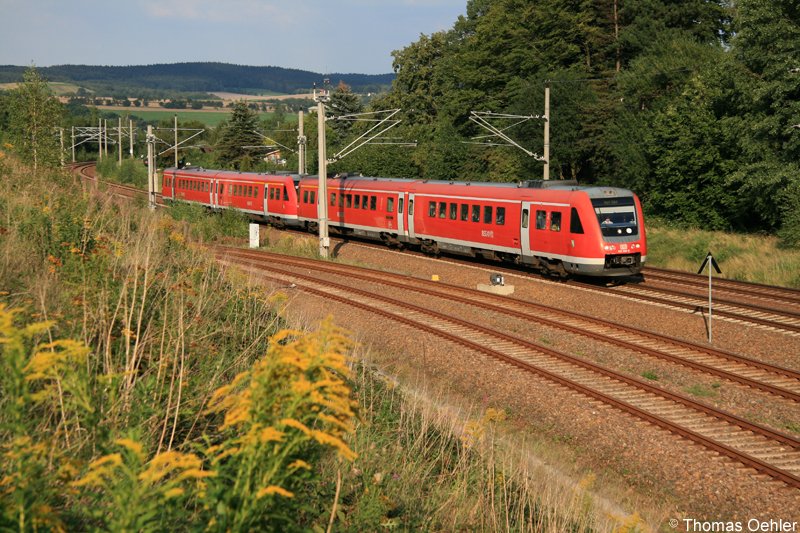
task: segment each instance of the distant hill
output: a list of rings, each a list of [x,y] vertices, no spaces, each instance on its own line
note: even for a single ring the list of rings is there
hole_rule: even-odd
[[[378,92],[388,89],[394,77],[394,73],[375,75],[348,73],[321,74],[308,71],[269,66],[265,67],[247,66],[209,62],[162,64],[136,66],[109,66],[63,65],[35,68],[49,82],[72,82],[87,88],[112,85],[128,87],[137,87],[161,91],[202,92],[214,92],[218,91],[248,93],[261,90],[287,94],[307,92],[315,85],[320,86],[325,77],[335,86],[341,81],[350,86],[355,93]],[[27,67],[19,66],[0,66],[0,83],[20,82]]]

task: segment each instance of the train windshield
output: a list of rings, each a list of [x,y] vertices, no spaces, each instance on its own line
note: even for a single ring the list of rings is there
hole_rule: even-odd
[[[638,225],[633,197],[615,197],[613,198],[598,198],[592,199],[592,204],[594,208],[603,236],[610,237],[622,237],[638,235]]]

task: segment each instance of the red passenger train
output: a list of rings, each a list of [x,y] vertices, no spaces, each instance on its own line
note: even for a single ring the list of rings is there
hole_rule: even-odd
[[[416,246],[430,254],[445,252],[490,258],[526,265],[553,274],[611,277],[638,274],[646,261],[646,235],[640,201],[634,193],[625,189],[599,186],[583,187],[572,181],[531,181],[511,184],[501,183],[463,182],[337,176],[327,180],[329,226],[332,231],[380,240],[395,246]],[[281,226],[297,226],[312,231],[317,230],[318,178],[314,176],[286,175],[172,168],[164,170],[162,198],[198,203],[214,209],[230,208],[239,209],[253,217]]]

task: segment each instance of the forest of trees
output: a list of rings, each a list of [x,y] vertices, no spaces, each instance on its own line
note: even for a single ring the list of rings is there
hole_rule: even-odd
[[[314,84],[321,81],[321,74],[308,71],[270,66],[248,66],[209,62],[187,62],[182,63],[129,66],[109,66],[63,65],[39,68],[41,75],[50,81],[72,82],[105,94],[110,94],[124,90],[139,92],[146,90],[159,94],[172,91],[201,92],[227,91],[245,93],[264,90],[284,94],[291,94],[310,91]],[[393,78],[392,74],[371,75],[365,74],[344,74],[336,73],[326,75],[336,82],[341,80],[361,92],[375,92],[387,89]],[[0,65],[0,83],[17,82],[21,80],[26,67]]]
[[[551,87],[551,178],[576,178],[584,184],[607,184],[632,188],[641,196],[649,212],[681,224],[721,230],[779,232],[785,245],[800,245],[800,128],[800,6],[795,0],[469,0],[466,11],[449,30],[425,36],[393,54],[396,77],[390,92],[372,104],[375,109],[401,108],[403,123],[392,131],[396,137],[419,142],[415,150],[374,146],[339,166],[358,168],[366,173],[443,179],[515,181],[542,178],[542,163],[517,149],[478,146],[463,143],[483,131],[468,119],[471,110],[522,115],[543,115],[545,84]],[[528,150],[542,154],[543,128],[540,119],[508,129],[507,133]]]

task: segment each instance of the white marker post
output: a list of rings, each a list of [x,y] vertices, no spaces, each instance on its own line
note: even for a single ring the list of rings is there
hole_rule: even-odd
[[[249,248],[259,248],[260,244],[260,225],[252,222],[249,226]]]
[[[710,345],[712,342],[712,266],[715,271],[716,269],[717,274],[721,274],[721,271],[710,250],[700,267],[697,273],[700,274],[708,263],[708,308],[709,312],[708,317],[708,341]]]

